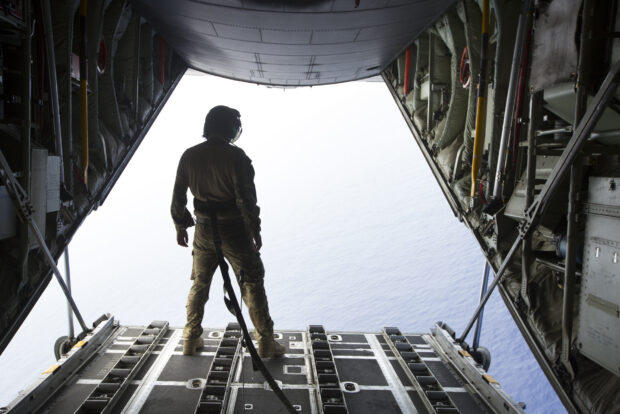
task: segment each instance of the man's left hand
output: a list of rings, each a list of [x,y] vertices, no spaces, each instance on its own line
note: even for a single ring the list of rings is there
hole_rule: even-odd
[[[188,247],[188,234],[186,229],[182,229],[184,230],[178,230],[177,233],[177,244],[183,247]]]
[[[260,250],[262,246],[262,239],[259,232],[254,237],[255,247],[256,251],[260,251]]]

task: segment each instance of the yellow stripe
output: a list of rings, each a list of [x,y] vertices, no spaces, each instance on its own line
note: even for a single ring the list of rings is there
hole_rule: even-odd
[[[471,186],[471,191],[470,195],[473,199],[475,197],[479,166],[479,162],[482,155],[484,137],[483,136],[484,125],[485,97],[479,97],[477,104],[476,122],[475,129],[474,147],[472,157]]]
[[[492,377],[492,376],[488,374],[484,374],[483,377],[488,383],[493,384],[499,384],[499,382]]]
[[[81,348],[83,346],[88,342],[86,341],[82,340],[78,342],[71,348],[73,349],[77,348]]]
[[[464,357],[470,357],[471,359],[471,355],[468,352],[464,350],[460,350],[459,353]]]
[[[49,374],[50,374],[57,370],[60,366],[59,364],[54,364],[56,365],[53,365],[49,368],[43,372],[42,371],[42,375]]]

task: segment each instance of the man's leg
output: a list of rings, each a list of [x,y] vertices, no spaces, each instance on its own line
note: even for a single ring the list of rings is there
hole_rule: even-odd
[[[209,235],[201,224],[197,224],[196,231],[194,237],[194,242],[192,276],[193,283],[189,293],[186,307],[187,321],[183,334],[184,340],[183,354],[188,355],[192,355],[197,347],[201,347],[203,343],[201,336],[203,330],[201,326],[204,314],[204,307],[208,299],[211,281],[215,270],[217,266],[217,258],[212,248],[209,248]]]
[[[254,328],[254,335],[259,345],[259,354],[263,357],[281,356],[284,352],[284,347],[276,343],[273,338],[273,323],[269,311],[268,302],[264,287],[264,267],[260,255],[255,249],[242,223],[242,227],[232,225],[222,228],[223,250],[226,257],[231,264],[236,275],[244,275],[241,290],[242,297],[248,309]]]

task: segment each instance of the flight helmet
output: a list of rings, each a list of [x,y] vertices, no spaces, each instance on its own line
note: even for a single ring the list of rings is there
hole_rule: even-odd
[[[204,125],[203,136],[208,139],[211,138],[218,138],[226,140],[230,143],[234,143],[239,137],[241,135],[242,129],[240,118],[240,113],[235,109],[223,105],[219,105],[212,108],[206,116]]]

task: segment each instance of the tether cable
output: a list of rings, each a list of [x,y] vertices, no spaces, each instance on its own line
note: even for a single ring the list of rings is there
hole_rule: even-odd
[[[289,413],[296,414],[297,412],[281,389],[275,381],[273,377],[259,356],[250,336],[244,319],[228,272],[229,268],[224,258],[221,246],[221,238],[218,227],[217,212],[213,209],[209,207],[209,213],[213,237],[213,241],[224,284],[224,288],[228,295],[228,300],[225,299],[227,306],[236,318],[242,330],[243,336],[248,350],[252,358],[253,363],[261,372],[272,390],[285,407]]]

